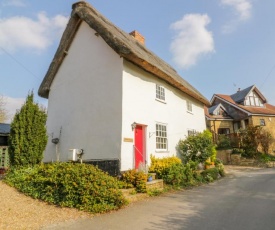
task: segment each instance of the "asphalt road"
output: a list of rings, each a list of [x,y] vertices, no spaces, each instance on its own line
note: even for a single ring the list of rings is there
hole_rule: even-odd
[[[275,169],[229,168],[229,175],[223,179],[211,184],[154,198],[137,202],[126,208],[113,213],[96,216],[91,219],[79,220],[72,222],[63,223],[53,226],[49,226],[45,229],[49,229],[83,230],[87,229],[98,230],[138,230],[142,229],[149,230],[167,230],[178,229],[199,230],[197,229],[210,230],[275,230]]]

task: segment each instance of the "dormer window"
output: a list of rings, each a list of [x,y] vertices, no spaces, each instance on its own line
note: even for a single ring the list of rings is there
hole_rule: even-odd
[[[248,106],[252,106],[263,107],[263,103],[261,99],[256,93],[252,91],[249,95],[248,94],[245,100],[245,105]]]
[[[156,85],[156,98],[162,101],[165,101],[165,91],[164,87],[160,86],[161,85]]]

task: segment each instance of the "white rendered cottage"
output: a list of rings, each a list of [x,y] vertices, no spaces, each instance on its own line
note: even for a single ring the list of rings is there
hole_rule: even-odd
[[[39,89],[39,95],[48,99],[48,112],[47,129],[50,134],[44,157],[45,162],[60,160],[67,161],[69,149],[83,149],[84,153],[82,157],[83,161],[100,160],[119,160],[121,171],[139,167],[141,162],[150,164],[150,154],[160,157],[175,155],[178,141],[194,131],[202,131],[206,128],[204,113],[204,105],[209,105],[208,100],[186,81],[180,77],[174,69],[146,48],[139,33],[135,31],[129,35],[114,25],[104,17],[86,2],[78,2],[73,5],[72,14],[64,33],[57,51],[46,75]]]

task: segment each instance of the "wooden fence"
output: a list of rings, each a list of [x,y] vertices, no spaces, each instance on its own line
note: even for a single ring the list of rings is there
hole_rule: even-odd
[[[8,147],[4,146],[1,146],[0,149],[0,168],[8,168],[9,166],[9,160]]]

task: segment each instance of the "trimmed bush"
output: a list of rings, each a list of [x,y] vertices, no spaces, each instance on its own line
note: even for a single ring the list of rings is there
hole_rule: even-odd
[[[117,179],[110,176],[106,173],[91,165],[85,164],[61,163],[52,163],[46,164],[37,165],[32,168],[23,167],[10,170],[5,178],[5,182],[22,192],[34,198],[43,200],[49,203],[59,205],[63,207],[71,207],[94,213],[101,213],[120,208],[127,203],[119,188]]]
[[[170,170],[170,167],[175,164],[181,164],[181,159],[177,157],[171,157],[157,158],[152,155],[150,156],[151,160],[151,164],[149,170],[149,172],[153,172],[156,173],[157,177],[161,179],[163,179],[163,176],[167,175],[169,170]]]
[[[147,175],[143,172],[138,172],[134,169],[132,169],[122,174],[122,181],[123,181],[127,184],[131,184],[133,188],[134,186],[136,190],[139,193],[146,193],[146,189]]]
[[[182,163],[174,163],[169,166],[166,171],[166,174],[163,174],[163,179],[166,184],[169,184],[173,186],[174,187],[178,187],[182,185],[183,185],[187,178],[185,174],[185,171],[186,169]]]

